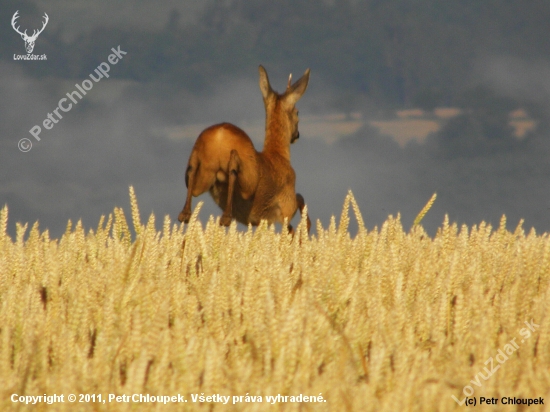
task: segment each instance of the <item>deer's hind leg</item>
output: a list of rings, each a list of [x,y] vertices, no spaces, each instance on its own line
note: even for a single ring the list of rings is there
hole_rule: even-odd
[[[232,219],[232,215],[233,197],[238,174],[240,172],[242,163],[237,151],[233,149],[230,154],[230,158],[228,166],[228,173],[229,177],[228,181],[228,185],[227,202],[221,218],[220,219],[220,225],[225,226],[229,226]]]
[[[187,189],[186,201],[184,206],[178,217],[179,222],[188,223],[190,219],[192,211],[191,212],[192,196],[198,196],[206,191],[211,187],[215,180],[215,172],[209,173],[209,170],[202,170],[199,158],[195,151],[193,151],[189,160],[185,178]]]

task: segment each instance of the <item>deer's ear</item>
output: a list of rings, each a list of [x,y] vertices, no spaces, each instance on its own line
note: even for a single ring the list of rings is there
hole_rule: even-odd
[[[285,93],[285,99],[292,104],[295,104],[299,100],[306,90],[309,81],[310,69],[307,69],[302,77],[293,84],[292,86],[288,87]]]
[[[259,83],[261,91],[264,101],[266,100],[269,95],[273,93],[273,91],[270,85],[268,76],[266,71],[263,66],[259,65],[259,74],[260,76]]]

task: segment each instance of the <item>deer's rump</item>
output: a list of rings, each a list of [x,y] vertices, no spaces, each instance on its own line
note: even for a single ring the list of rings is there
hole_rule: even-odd
[[[225,208],[228,194],[229,164],[232,150],[236,150],[241,161],[238,176],[236,189],[233,200],[236,213],[236,219],[243,223],[247,223],[247,217],[252,206],[252,199],[258,184],[258,155],[249,136],[241,129],[231,123],[221,123],[209,127],[200,134],[195,144],[190,158],[188,167],[196,168],[197,172],[192,190],[195,197],[208,190],[216,203],[223,209]]]

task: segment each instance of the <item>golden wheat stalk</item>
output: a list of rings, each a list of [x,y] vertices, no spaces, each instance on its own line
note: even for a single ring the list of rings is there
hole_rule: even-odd
[[[419,225],[422,220],[427,213],[429,211],[436,199],[437,195],[435,192],[430,199],[416,217],[413,222],[413,226],[415,226]]]

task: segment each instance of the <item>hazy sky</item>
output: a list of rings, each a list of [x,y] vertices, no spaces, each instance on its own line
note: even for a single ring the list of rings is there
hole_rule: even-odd
[[[232,80],[213,79],[209,94],[198,95],[153,82],[148,84],[104,78],[50,130],[43,130],[40,141],[33,140],[28,131],[42,122],[66,94],[75,90],[75,82],[81,84],[84,79],[33,78],[25,74],[24,65],[41,62],[13,61],[11,54],[0,59],[0,204],[9,206],[9,232],[14,233],[15,222],[39,222],[41,229],[49,228],[53,236],[61,236],[69,218],[74,222],[81,218],[87,228],[96,228],[100,216],[110,214],[115,206],[123,207],[129,220],[129,184],[135,188],[143,220],[153,211],[159,223],[167,213],[175,222],[185,198],[184,174],[193,139],[170,138],[168,131],[223,121],[233,122],[248,131],[259,150],[263,140],[261,129],[256,126],[263,123],[264,111],[258,84],[257,63]],[[508,227],[513,229],[520,218],[526,218],[525,228],[533,226],[540,232],[550,230],[550,193],[548,189],[549,169],[541,166],[548,151],[547,144],[539,142],[518,152],[483,158],[446,158],[434,152],[435,143],[401,149],[394,141],[369,128],[360,129],[356,135],[328,144],[305,125],[301,129],[302,138],[292,147],[292,161],[297,173],[297,191],[305,197],[313,221],[320,219],[326,228],[331,215],[339,216],[348,189],[354,192],[368,228],[381,225],[388,215],[400,212],[406,228],[435,191],[439,197],[424,222],[432,233],[442,222],[446,212],[457,223],[476,224],[483,220],[497,224],[503,212],[508,215]],[[200,1],[90,1],[35,1],[39,9],[49,13],[51,28],[62,27],[68,40],[96,26],[148,27],[152,30],[165,26],[170,10],[177,9],[185,22],[193,19],[201,9]],[[493,55],[480,60],[472,69],[472,80],[513,96],[530,96],[538,102],[547,102],[550,95],[550,66],[547,59],[529,63],[508,56]],[[312,71],[309,88],[298,105],[302,117],[329,113],[329,102],[334,91],[329,79],[322,78]],[[221,213],[206,194],[202,218]],[[275,73],[270,78],[275,89],[283,90],[287,78]],[[15,10],[0,5],[3,26],[8,25]],[[23,154],[17,145],[21,138],[31,138],[33,149]],[[296,79],[307,67],[287,67]],[[124,58],[110,69],[115,72],[128,62]],[[360,105],[356,108],[368,116],[371,109]],[[24,53],[23,41],[12,53]],[[120,48],[130,55],[135,52],[122,44]],[[34,52],[40,54],[40,39]],[[111,51],[105,49],[105,61]]]

